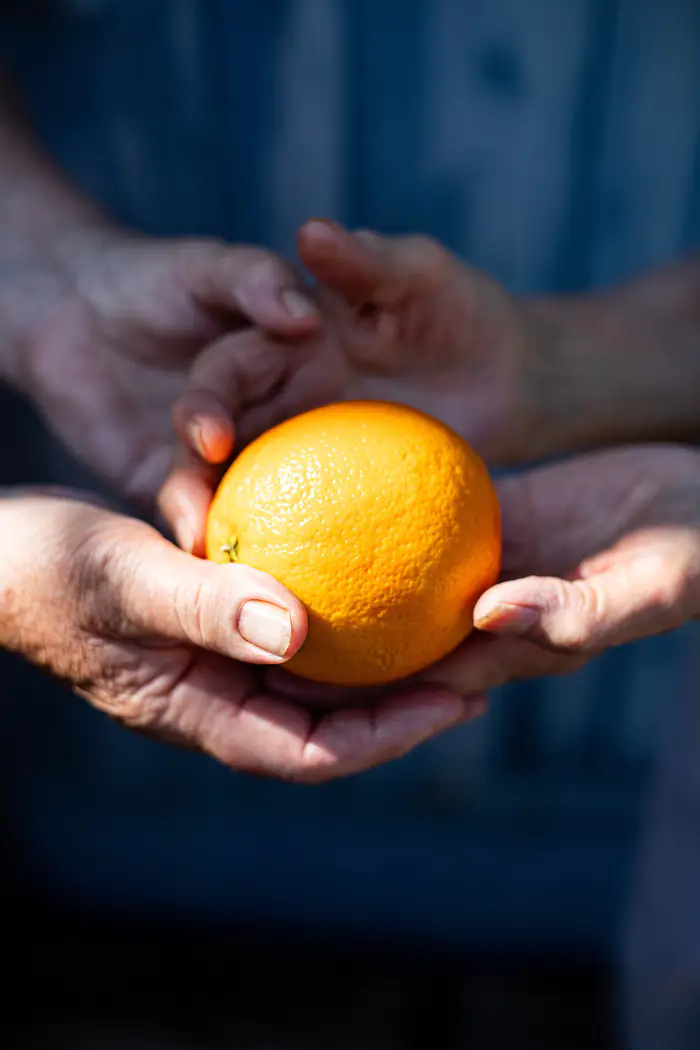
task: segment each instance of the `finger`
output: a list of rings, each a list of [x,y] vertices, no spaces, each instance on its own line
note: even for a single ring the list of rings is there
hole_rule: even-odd
[[[217,485],[219,473],[217,468],[204,462],[187,448],[179,447],[176,453],[173,467],[158,494],[158,510],[169,527],[182,550],[200,558],[205,556],[205,537],[208,512]]]
[[[119,519],[120,527],[115,536],[101,534],[98,547],[89,551],[86,571],[90,574],[90,593],[95,594],[94,613],[102,633],[122,637],[127,635],[156,642],[185,642],[235,659],[253,663],[279,663],[289,658],[298,650],[306,635],[307,619],[304,607],[289,590],[268,575],[246,566],[230,564],[222,565],[196,559],[169,543],[155,531],[139,524],[130,538],[123,519]]]
[[[545,649],[532,641],[515,636],[496,637],[488,634],[475,633],[452,654],[425,672],[422,677],[427,684],[436,684],[463,695],[482,692],[487,693],[513,681],[570,673],[576,670],[587,661],[583,654],[564,654]]]
[[[275,421],[275,395],[285,383],[296,354],[305,353],[298,345],[275,341],[256,329],[227,335],[214,342],[197,357],[192,366],[186,389],[173,406],[172,417],[176,433],[183,445],[210,464],[222,463],[230,457],[235,439],[233,420],[239,418],[244,412],[259,409],[256,414],[262,427]],[[239,447],[249,434],[238,435]]]
[[[442,246],[428,238],[415,236],[388,239],[367,231],[352,233],[338,225],[324,220],[311,220],[301,227],[298,236],[298,249],[301,260],[319,282],[347,299],[390,307],[396,305],[408,295],[430,293],[440,285],[452,263],[452,256]]]
[[[289,672],[283,667],[272,667],[265,673],[265,687],[277,695],[283,696],[310,709],[317,710],[327,710],[369,704],[393,695],[397,695],[420,683],[417,676],[397,682],[379,686],[362,687],[350,686],[337,686],[311,681]]]
[[[333,711],[316,720],[308,711],[284,698],[251,690],[239,703],[231,703],[230,671],[195,668],[179,686],[171,708],[178,713],[178,732],[226,765],[245,772],[312,784],[358,773],[403,755],[435,735],[484,712],[483,698],[463,699],[440,687],[423,687],[403,696],[399,702],[391,698],[369,707]]]
[[[700,539],[686,530],[667,527],[649,534],[649,546],[640,544],[629,550],[614,548],[580,569],[580,579],[567,580],[551,577],[530,577],[499,584],[480,598],[475,610],[475,622],[480,629],[494,633],[519,635],[558,650],[587,653],[670,630],[681,625],[694,615],[700,607]]]
[[[196,299],[208,308],[238,313],[268,331],[289,336],[303,336],[316,329],[320,319],[319,312],[301,277],[292,266],[272,253],[259,248],[222,244],[214,242],[202,242],[186,246],[182,253],[182,279]]]

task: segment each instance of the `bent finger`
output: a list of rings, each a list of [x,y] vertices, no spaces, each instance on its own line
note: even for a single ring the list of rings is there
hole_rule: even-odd
[[[320,319],[318,310],[301,276],[293,266],[273,253],[256,247],[231,245],[214,242],[201,242],[188,245],[183,252],[181,272],[183,281],[200,303],[209,308],[237,313],[268,331],[287,336],[305,335],[316,329]]]
[[[206,751],[229,766],[243,771],[306,784],[316,784],[359,773],[385,762],[401,757],[430,738],[483,712],[485,702],[480,698],[463,699],[438,686],[413,690],[398,701],[391,698],[366,707],[333,711],[317,719],[301,706],[281,697],[266,693],[255,693],[234,707],[222,700],[211,702],[211,694],[201,696],[200,701],[206,704],[206,716],[199,719],[198,743]]]
[[[86,570],[91,580],[91,590],[96,596],[94,614],[102,635],[153,640],[154,644],[184,643],[238,660],[258,664],[282,663],[298,651],[307,633],[306,609],[290,590],[269,575],[247,566],[203,561],[181,551],[155,531],[139,523],[137,527],[122,526],[117,536],[105,532],[96,550],[90,552]]]
[[[365,301],[380,306],[391,307],[410,294],[427,294],[439,286],[451,264],[452,257],[448,251],[430,238],[415,236],[387,238],[368,231],[350,232],[337,224],[322,220],[311,220],[302,226],[298,235],[298,252],[304,264],[320,283],[351,301]]]
[[[655,531],[648,548],[641,544],[631,552],[614,548],[599,557],[588,566],[583,562],[579,578],[530,577],[499,584],[480,598],[475,610],[475,621],[480,629],[491,633],[520,635],[557,650],[588,653],[677,628],[695,615],[700,604],[700,542],[682,529],[669,528]],[[598,572],[596,566],[604,564],[607,568]]]
[[[275,393],[284,385],[296,346],[272,340],[260,331],[252,329],[224,336],[207,347],[194,361],[184,391],[173,406],[172,419],[177,436],[184,446],[206,462],[216,465],[225,462],[231,455],[235,439],[234,422],[244,410],[274,402]]]

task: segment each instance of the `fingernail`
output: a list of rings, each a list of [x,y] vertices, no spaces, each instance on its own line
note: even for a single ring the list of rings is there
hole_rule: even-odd
[[[318,312],[312,301],[304,294],[294,289],[284,290],[281,297],[283,304],[290,315],[295,318],[305,318],[316,317]]]
[[[507,633],[518,634],[525,633],[535,625],[539,618],[539,610],[529,606],[519,605],[499,601],[492,603],[486,604],[480,608],[474,619],[476,629],[498,633]]]
[[[199,416],[195,416],[186,424],[186,430],[188,438],[192,446],[202,458],[207,459],[207,454],[204,439],[204,426],[203,421]]]
[[[291,617],[285,609],[268,602],[256,600],[248,600],[242,607],[239,615],[238,628],[240,635],[248,642],[276,656],[284,656],[288,651],[291,638]]]

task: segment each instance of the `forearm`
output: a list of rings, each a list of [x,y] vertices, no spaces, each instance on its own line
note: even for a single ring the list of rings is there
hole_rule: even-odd
[[[71,283],[74,258],[81,251],[81,237],[106,223],[99,209],[73,187],[35,140],[12,87],[0,72],[0,380],[23,388],[23,356],[33,333]]]
[[[692,257],[599,294],[567,299],[546,299],[529,302],[528,309],[547,359],[556,363],[549,373],[554,377],[546,398],[543,454],[555,454],[632,441],[677,440],[692,442],[700,440],[700,258]]]

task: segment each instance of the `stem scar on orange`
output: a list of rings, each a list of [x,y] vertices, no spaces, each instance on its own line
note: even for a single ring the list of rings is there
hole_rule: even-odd
[[[452,651],[473,629],[473,609],[479,597],[498,578],[501,552],[500,515],[496,493],[483,461],[456,433],[432,417],[403,405],[368,400],[328,405],[294,417],[265,433],[243,451],[224,475],[209,511],[206,540],[207,558],[217,562],[237,561],[269,573],[295,593],[309,611],[309,632],[305,643],[285,667],[298,675],[321,683],[360,686],[389,683],[420,671]]]

